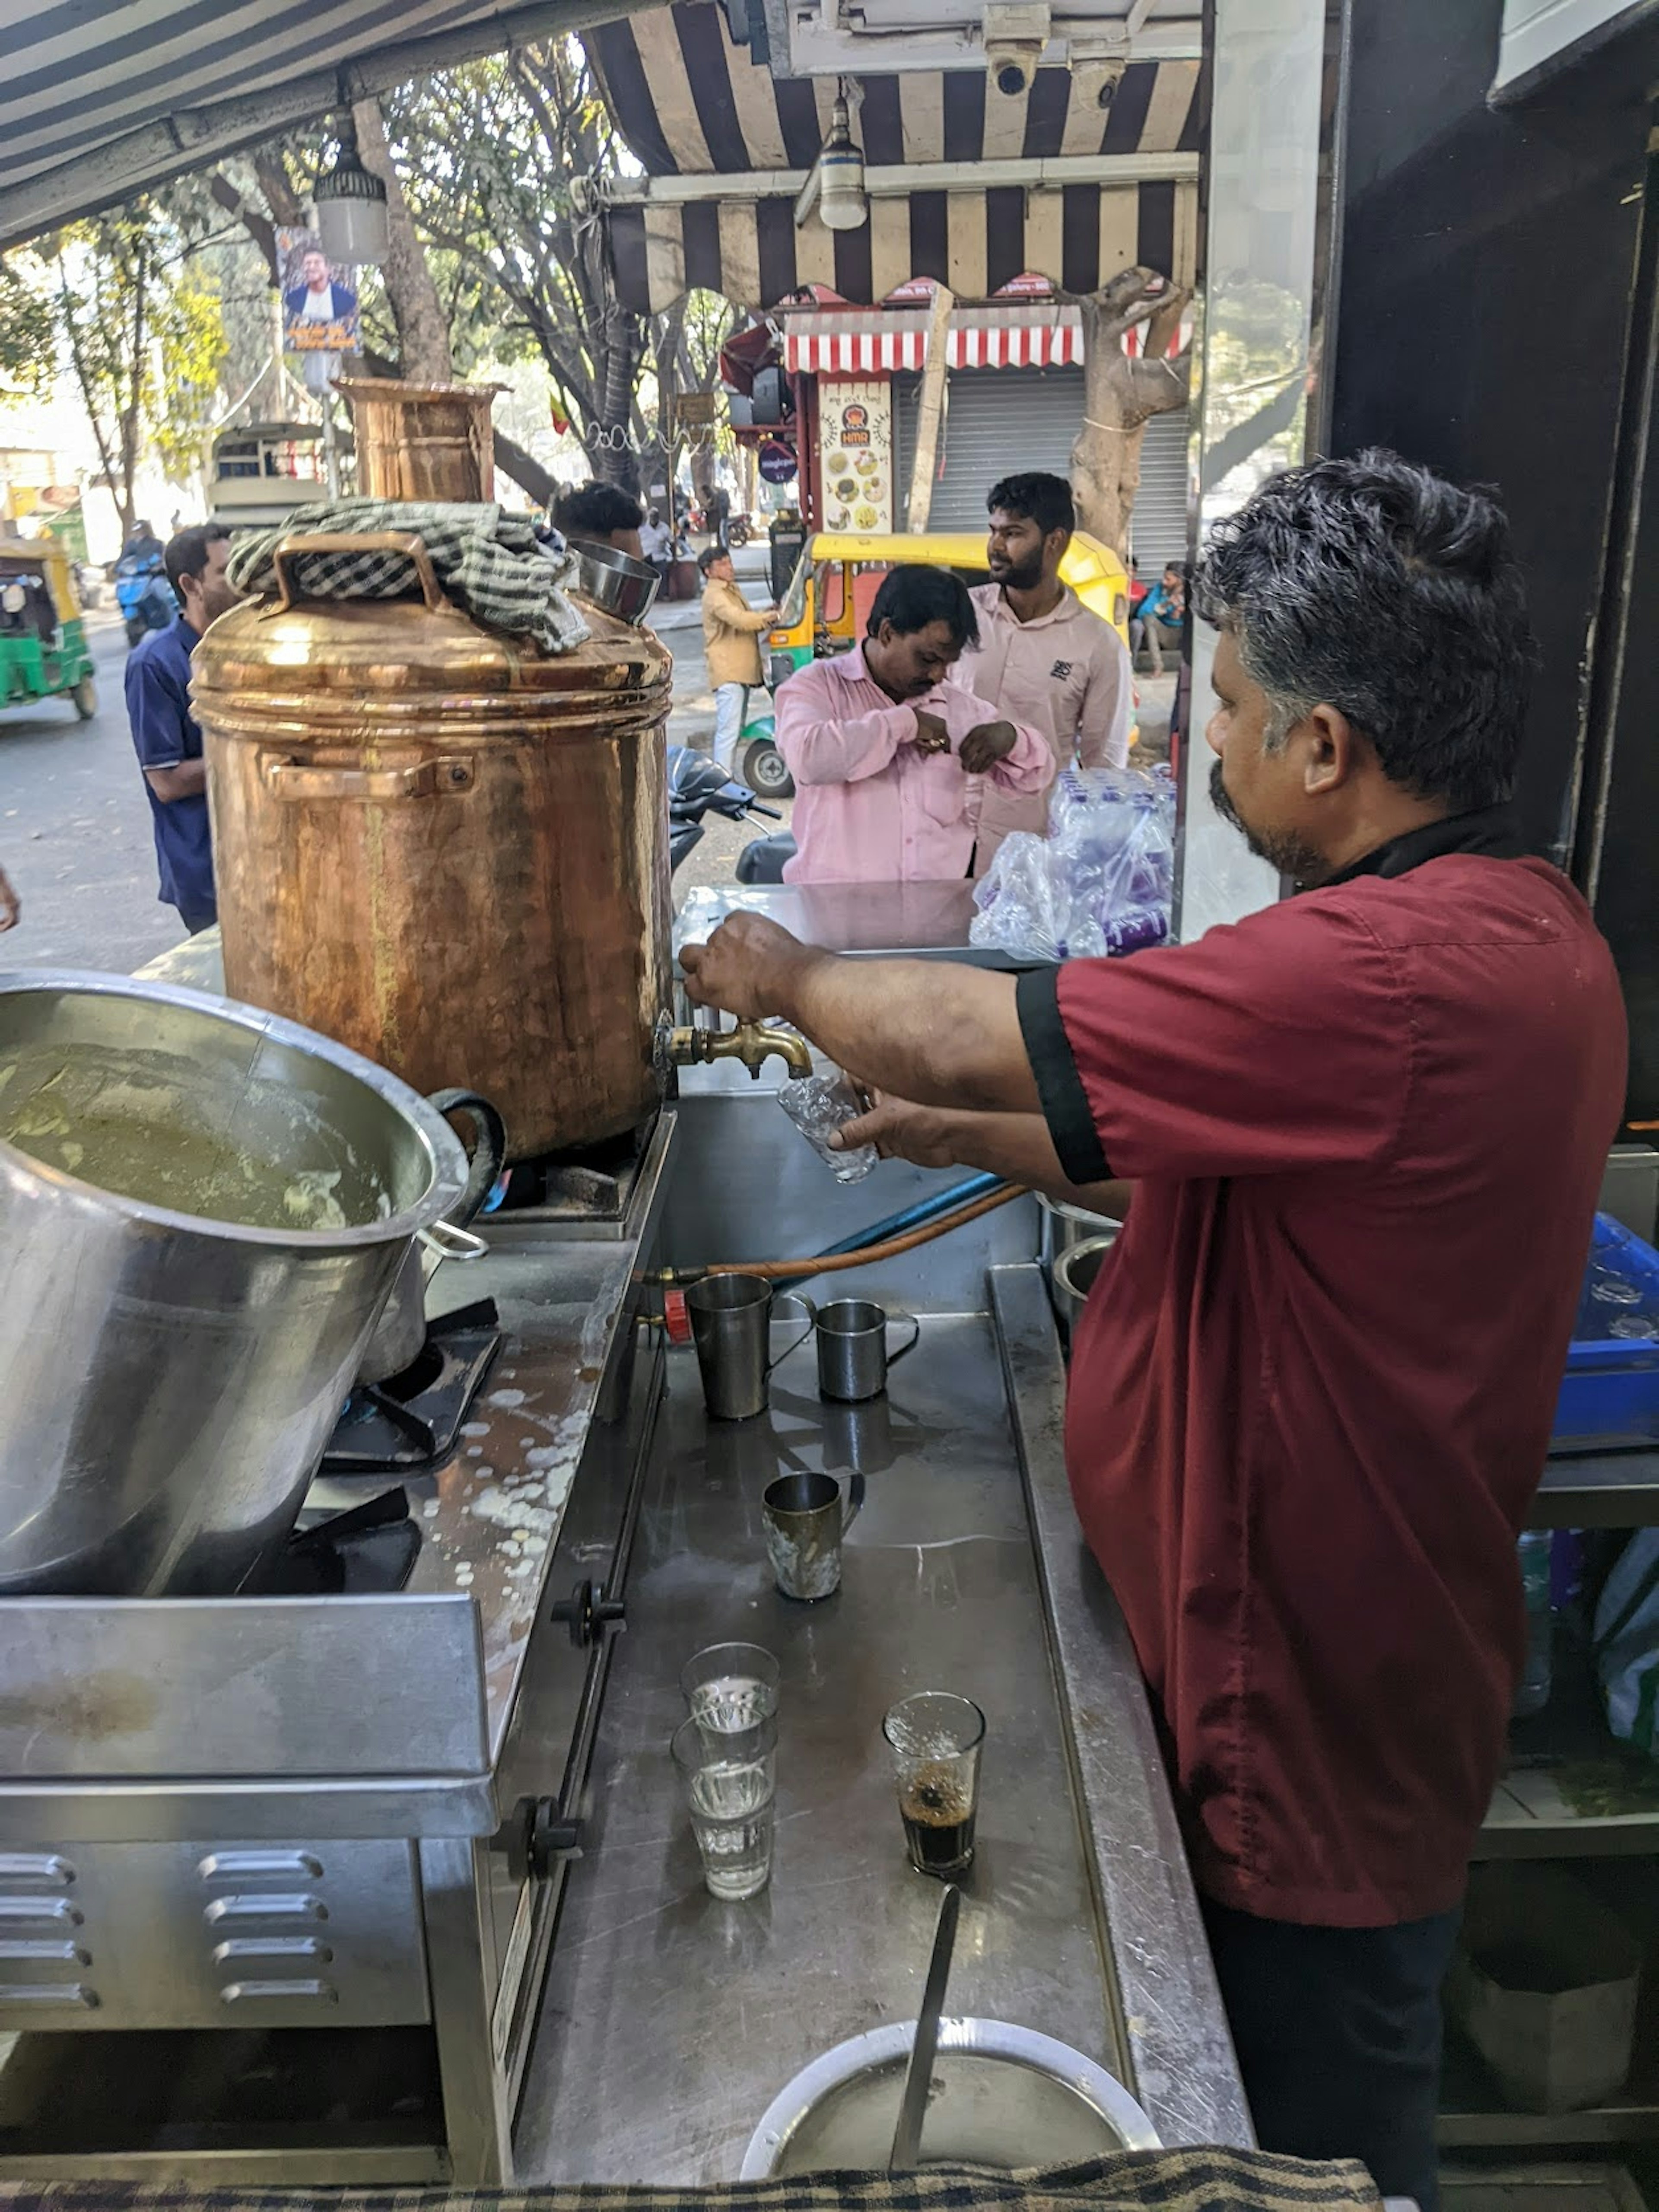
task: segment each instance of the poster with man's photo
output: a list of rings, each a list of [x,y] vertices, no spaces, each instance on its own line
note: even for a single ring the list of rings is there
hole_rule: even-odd
[[[307,231],[279,228],[276,234],[282,278],[285,350],[297,354],[356,355],[361,351],[361,318],[355,270],[330,263],[316,234]]]

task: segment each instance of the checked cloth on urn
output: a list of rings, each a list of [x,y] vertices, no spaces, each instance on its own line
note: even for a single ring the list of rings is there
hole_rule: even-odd
[[[523,2190],[448,2192],[419,2188],[269,2188],[222,2184],[196,2187],[111,2181],[13,2181],[0,2185],[0,2212],[1379,2212],[1379,2198],[1364,2167],[1352,2160],[1310,2163],[1261,2152],[1202,2148],[1124,2153],[1072,2168],[1001,2176],[942,2166],[908,2174],[830,2173],[702,2188],[568,2185]]]
[[[461,610],[488,628],[532,639],[548,654],[568,653],[590,636],[589,628],[562,588],[573,566],[568,556],[544,548],[530,519],[507,515],[494,503],[397,502],[356,498],[300,507],[281,528],[258,533],[236,546],[228,564],[228,580],[244,593],[267,597],[277,589],[272,552],[284,538],[316,534],[402,532],[422,538],[442,590]],[[312,553],[296,551],[286,563],[296,597],[309,599],[385,599],[403,598],[420,589],[414,565],[405,555],[380,550]]]

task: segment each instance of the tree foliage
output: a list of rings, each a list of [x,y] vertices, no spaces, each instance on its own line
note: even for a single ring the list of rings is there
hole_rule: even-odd
[[[175,482],[200,465],[215,410],[226,343],[219,287],[191,258],[191,235],[163,205],[143,199],[67,228],[6,264],[0,283],[0,313],[5,333],[0,362],[21,386],[38,392],[63,365],[72,375],[91,428],[102,469],[127,528],[135,519],[135,483],[145,458],[153,456]]]
[[[416,228],[427,243],[439,289],[447,306],[458,371],[484,349],[498,359],[538,355],[587,450],[595,476],[637,484],[639,456],[652,439],[641,395],[650,339],[645,320],[617,301],[598,216],[578,206],[578,180],[617,167],[618,141],[579,43],[563,39],[527,46],[416,82],[385,103],[386,133]]]
[[[30,397],[39,396],[50,384],[58,365],[57,328],[51,300],[37,282],[32,282],[19,257],[0,254],[0,392]]]

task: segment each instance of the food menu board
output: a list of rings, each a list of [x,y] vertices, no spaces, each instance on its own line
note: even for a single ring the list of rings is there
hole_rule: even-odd
[[[886,380],[854,382],[825,381],[820,387],[819,404],[823,529],[831,532],[870,533],[891,532],[894,501],[891,386]]]

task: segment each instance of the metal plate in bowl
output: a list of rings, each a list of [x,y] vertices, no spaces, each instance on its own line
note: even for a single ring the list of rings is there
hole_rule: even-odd
[[[1115,2077],[1071,2046],[1030,2029],[1003,2022],[958,2018],[942,2021],[933,2086],[922,2128],[921,2164],[976,2166],[997,2173],[1077,2163],[1129,2148],[1158,2148],[1159,2140],[1146,2112]],[[799,2074],[773,2101],[748,2146],[740,2172],[744,2180],[839,2170],[878,2171],[887,2165],[915,2023],[902,2022],[866,2033],[832,2048]]]

